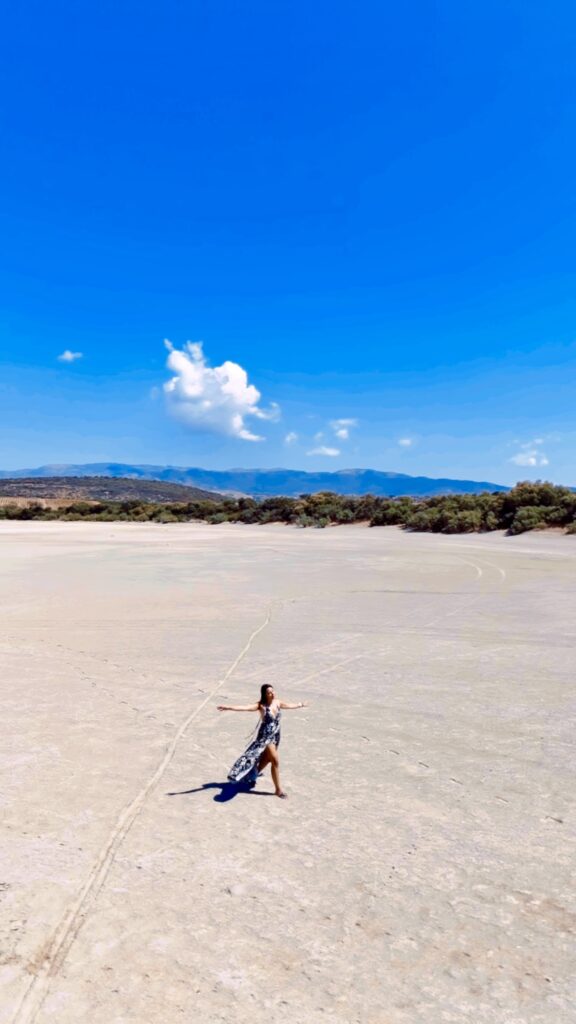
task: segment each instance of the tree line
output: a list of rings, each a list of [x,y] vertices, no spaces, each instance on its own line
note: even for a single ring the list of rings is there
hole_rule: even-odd
[[[303,495],[297,498],[271,497],[257,501],[249,497],[223,498],[219,501],[155,502],[139,500],[73,501],[60,507],[46,507],[37,501],[22,507],[8,503],[0,507],[0,518],[13,520],[118,521],[171,523],[197,521],[213,524],[229,522],[251,524],[280,523],[319,528],[349,523],[368,523],[371,527],[395,525],[407,530],[451,534],[504,530],[511,534],[552,527],[562,528],[568,533],[576,534],[576,491],[544,482],[521,482],[507,492],[434,496],[428,498],[361,496],[343,496],[330,492]]]

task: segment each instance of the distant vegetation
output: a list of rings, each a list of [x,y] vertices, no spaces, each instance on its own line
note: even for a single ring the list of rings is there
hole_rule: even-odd
[[[45,478],[29,477],[0,479],[0,498],[37,499],[41,501],[56,500],[60,502],[67,499],[71,502],[82,500],[110,501],[114,502],[138,500],[144,502],[157,502],[220,501],[220,494],[200,488],[169,482],[128,478],[115,478],[107,476],[87,476],[79,478],[63,476],[56,476]]]
[[[545,483],[523,482],[507,492],[441,496],[425,499],[376,497],[372,496],[348,497],[325,492],[293,498],[283,497],[269,498],[259,501],[247,497],[181,501],[171,503],[139,500],[75,501],[55,507],[32,501],[25,505],[6,503],[0,507],[0,519],[25,520],[80,520],[113,522],[122,521],[172,523],[198,521],[216,524],[229,522],[251,524],[282,523],[305,527],[324,527],[340,524],[366,522],[373,526],[397,525],[407,530],[452,534],[506,530],[510,535],[551,527],[561,528],[576,535],[576,493],[567,488]]]

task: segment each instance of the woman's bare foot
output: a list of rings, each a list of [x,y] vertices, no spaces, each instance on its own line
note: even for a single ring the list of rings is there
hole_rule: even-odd
[[[279,798],[283,799],[287,799],[288,798],[286,793],[280,790],[275,792],[275,795]]]

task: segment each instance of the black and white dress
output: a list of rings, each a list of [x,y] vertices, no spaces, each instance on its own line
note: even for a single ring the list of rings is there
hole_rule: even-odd
[[[273,744],[277,747],[280,741],[280,722],[281,712],[279,708],[276,715],[271,714],[270,707],[266,707],[256,737],[234,764],[228,774],[228,780],[234,783],[249,782],[255,781],[258,771],[258,763],[263,752],[268,745]]]

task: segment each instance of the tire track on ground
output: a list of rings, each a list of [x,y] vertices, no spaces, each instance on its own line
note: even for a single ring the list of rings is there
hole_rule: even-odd
[[[247,654],[258,635],[268,627],[272,617],[272,606],[270,606],[264,621],[253,631],[242,649],[225,673],[200,704],[182,723],[169,744],[162,760],[149,779],[139,792],[121,812],[75,901],[68,909],[52,935],[43,948],[40,962],[35,964],[35,972],[12,1018],[12,1024],[34,1024],[48,993],[51,979],[58,973],[82,924],[88,907],[104,884],[117,851],[145,804],[148,797],[162,777],[173,758],[179,742],[193,721],[229,678]]]
[[[299,685],[306,682],[333,671],[352,662],[365,657],[364,653],[360,653],[328,666],[307,676],[294,680],[291,685]]]

